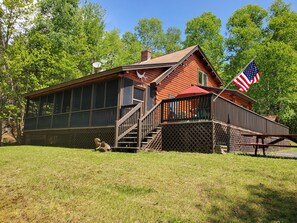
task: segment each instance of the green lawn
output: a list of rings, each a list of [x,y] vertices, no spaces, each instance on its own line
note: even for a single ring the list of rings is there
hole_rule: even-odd
[[[231,154],[225,155],[169,152],[128,154],[124,153],[100,153],[89,150],[46,147],[20,146],[18,147],[0,147],[0,222],[172,222],[296,222],[297,216],[297,160],[265,158],[260,158]]]

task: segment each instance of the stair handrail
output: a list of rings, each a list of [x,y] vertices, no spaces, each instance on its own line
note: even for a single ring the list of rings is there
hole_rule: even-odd
[[[130,132],[137,127],[138,121],[141,116],[143,103],[138,103],[137,105],[121,118],[120,119],[116,121],[115,128],[115,147],[119,146],[118,145],[118,141]],[[125,129],[125,131],[121,131],[121,125],[122,125],[130,118],[134,115],[137,114],[138,111],[138,113],[137,117],[133,120],[132,119],[132,123],[128,123],[128,129]]]
[[[138,129],[137,146],[139,147],[141,146],[141,142],[145,137],[150,132],[154,129],[161,124],[161,105],[162,101],[160,101],[150,110],[143,116],[138,120]],[[143,128],[144,124],[146,120],[149,120],[150,118],[150,124],[152,125],[146,125],[146,129],[144,131]],[[159,108],[160,110],[160,115],[159,119],[157,119],[155,118],[158,111]]]

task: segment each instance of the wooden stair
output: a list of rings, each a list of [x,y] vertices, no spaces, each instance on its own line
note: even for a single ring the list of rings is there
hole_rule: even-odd
[[[137,146],[137,128],[135,128],[121,139],[119,140],[118,145],[117,147],[113,147],[112,150],[112,151],[119,152],[126,152],[135,153],[140,149]]]
[[[116,121],[115,147],[111,151],[128,152],[136,152],[141,149],[148,145],[151,140],[153,140],[156,135],[158,135],[161,130],[160,123],[161,125],[161,102],[158,102],[153,108],[144,115],[142,115],[142,103],[138,104],[134,107],[126,114],[119,120]]]
[[[152,140],[153,140],[156,135],[161,131],[161,127],[158,127],[154,129],[142,140],[141,144],[141,148],[137,147],[137,128],[136,128],[129,133],[120,140],[117,147],[113,147],[112,150],[114,152],[124,152],[135,153],[139,151],[141,149],[145,149],[146,145]]]
[[[154,139],[157,134],[161,131],[162,127],[158,127],[154,129],[146,136],[145,137],[142,141],[141,143],[141,147],[145,149],[149,142]]]

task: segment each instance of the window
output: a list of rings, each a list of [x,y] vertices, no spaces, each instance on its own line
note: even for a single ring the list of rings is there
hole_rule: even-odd
[[[198,84],[205,86],[209,85],[208,84],[208,79],[207,74],[203,73],[205,72],[199,71],[198,74]]]
[[[134,87],[133,100],[133,104],[136,104],[144,101],[144,89]]]

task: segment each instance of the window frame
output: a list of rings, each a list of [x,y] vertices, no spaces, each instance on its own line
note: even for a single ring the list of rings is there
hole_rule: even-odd
[[[140,103],[145,102],[146,95],[144,94],[146,93],[145,88],[143,88],[138,86],[134,86],[133,88],[132,99],[132,104],[136,104]],[[136,99],[134,96],[135,90],[135,89],[140,90],[143,92],[143,100]],[[138,103],[133,103],[136,102]]]
[[[204,72],[202,70],[198,70],[198,84],[202,85],[203,86],[208,86],[208,75]]]

